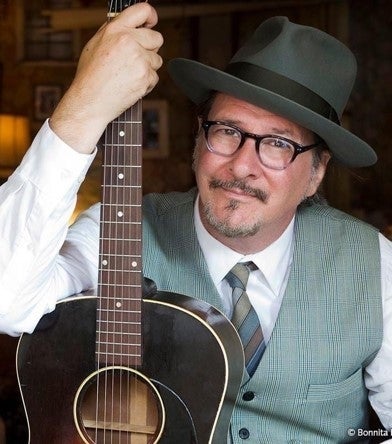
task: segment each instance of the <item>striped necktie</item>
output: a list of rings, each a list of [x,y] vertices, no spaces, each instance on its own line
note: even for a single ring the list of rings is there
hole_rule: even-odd
[[[245,363],[247,371],[250,376],[254,374],[265,348],[265,343],[260,323],[257,314],[250,302],[246,291],[246,287],[250,272],[256,270],[257,266],[252,262],[238,263],[229,271],[225,278],[232,289],[233,311],[231,322],[237,330],[241,339],[243,345],[245,357]]]

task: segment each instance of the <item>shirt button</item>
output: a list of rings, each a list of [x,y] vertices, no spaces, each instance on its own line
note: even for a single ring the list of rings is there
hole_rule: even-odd
[[[249,430],[245,428],[241,428],[239,431],[239,437],[242,439],[248,439],[250,435],[250,434]]]
[[[245,401],[249,401],[253,400],[255,396],[254,392],[250,391],[243,393],[242,399]]]

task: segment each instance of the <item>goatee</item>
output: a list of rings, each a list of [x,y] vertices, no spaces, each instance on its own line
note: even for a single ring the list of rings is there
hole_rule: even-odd
[[[229,215],[225,219],[217,218],[214,211],[212,202],[205,202],[201,210],[206,221],[210,226],[221,234],[229,238],[241,238],[254,236],[260,229],[262,225],[261,218],[252,224],[238,224],[234,226],[230,221],[232,213],[238,209],[241,204],[237,199],[230,199],[225,208]],[[231,180],[227,181],[216,179],[212,179],[209,185],[211,189],[215,189],[220,188],[228,190],[229,189],[239,189],[245,193],[256,198],[264,203],[268,201],[268,194],[262,190],[253,188],[248,185],[242,180]]]

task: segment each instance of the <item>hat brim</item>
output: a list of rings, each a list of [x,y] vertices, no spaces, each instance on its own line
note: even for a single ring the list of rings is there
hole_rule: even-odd
[[[175,82],[189,99],[198,104],[206,100],[211,91],[219,91],[261,107],[288,119],[314,132],[325,141],[336,161],[348,167],[360,167],[373,165],[377,160],[377,156],[373,149],[365,142],[344,128],[319,114],[293,101],[259,86],[254,85],[225,72],[192,60],[177,58],[169,62],[168,67],[169,72]]]

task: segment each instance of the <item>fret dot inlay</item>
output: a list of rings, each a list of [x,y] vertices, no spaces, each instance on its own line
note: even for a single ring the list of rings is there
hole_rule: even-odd
[[[120,131],[119,133],[120,137],[124,137],[125,133],[124,131]]]
[[[133,268],[137,267],[137,262],[135,261],[133,261],[131,265],[133,266],[131,267],[135,267]]]
[[[117,302],[116,305],[117,308],[120,308],[122,306],[121,302]]]
[[[120,210],[117,214],[119,218],[120,216],[120,219],[123,215],[123,212],[121,211]]]
[[[121,179],[125,178],[124,177],[124,175],[125,174],[122,173],[118,174],[118,178]]]
[[[105,266],[108,264],[108,261],[104,259],[103,261],[102,259],[102,265]]]

